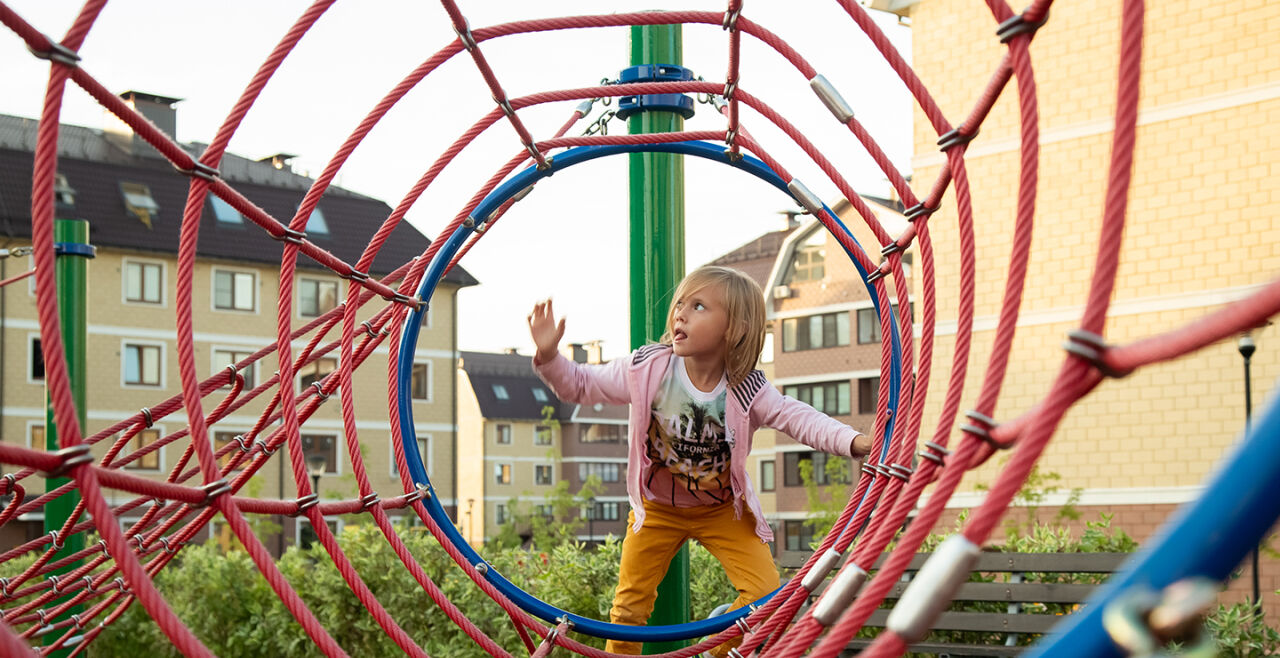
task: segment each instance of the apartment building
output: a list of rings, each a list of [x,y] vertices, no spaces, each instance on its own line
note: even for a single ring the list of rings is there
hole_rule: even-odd
[[[88,220],[97,257],[89,261],[87,436],[180,393],[174,326],[178,233],[190,181],[118,122],[106,130],[69,125],[60,126],[57,217]],[[201,220],[192,301],[197,375],[207,377],[275,342],[281,245],[220,199],[209,196]],[[414,424],[427,468],[446,506],[452,508],[455,429],[452,374],[457,353],[454,337],[457,289],[477,282],[461,268],[454,268],[435,295],[414,359],[413,386]],[[0,441],[44,446],[45,400],[43,363],[32,278],[0,289]],[[374,488],[385,495],[402,491],[392,451],[385,389],[388,346],[383,346],[354,374],[358,437]],[[30,188],[37,120],[0,115],[0,229],[7,249],[30,244]],[[384,202],[339,188],[330,188],[307,225],[307,239],[352,264],[391,209]],[[290,219],[312,181],[291,171],[284,154],[256,161],[228,154],[220,167],[223,178],[276,218]],[[324,457],[325,469],[319,480],[321,498],[354,498],[356,493],[338,404],[324,404],[302,428],[302,446],[308,457]],[[349,283],[301,256],[290,303],[294,326],[299,327],[343,302]],[[384,275],[423,252],[430,242],[406,222],[396,229],[371,267],[371,275]],[[245,496],[296,499],[294,482],[282,458],[254,477]],[[215,451],[251,430],[270,393],[210,427]],[[122,97],[169,134],[175,134],[177,99],[127,91]],[[132,474],[164,480],[183,453],[183,439],[121,467]],[[125,454],[186,428],[182,411],[160,419],[137,435]],[[41,533],[42,518],[32,513],[0,528],[0,547],[13,546]],[[311,535],[305,519],[275,518],[282,533],[263,542],[276,552]],[[293,385],[299,393],[338,367],[336,350],[300,368]],[[247,390],[271,377],[277,366],[274,354],[241,371]],[[32,267],[27,259],[0,260],[0,279]],[[131,499],[129,494],[107,491],[113,505]],[[227,530],[216,522],[210,533],[227,541]],[[94,446],[100,458],[113,442],[110,438]],[[222,397],[216,393],[206,399],[206,414]],[[329,524],[338,530],[343,520],[335,516]],[[199,153],[203,145],[188,145],[189,152]]]
[[[567,418],[563,425],[562,462],[562,476],[568,483],[570,492],[579,492],[592,476],[597,478],[599,490],[588,502],[578,540],[586,544],[601,543],[611,535],[620,539],[625,535],[627,519],[630,507],[626,491],[627,457],[628,406],[598,403],[590,405],[567,405]],[[596,364],[602,363],[599,343],[569,344],[564,349],[566,356],[581,363]]]
[[[766,297],[768,332],[760,367],[779,390],[865,433],[871,434],[880,372],[880,325],[869,295],[858,272],[831,234],[813,218],[802,224],[791,214],[784,229],[765,234],[712,262],[744,271],[761,285]],[[828,476],[827,463],[832,457],[809,448],[780,432],[761,430],[755,434],[748,468],[776,537],[775,551],[805,551],[814,537],[804,522],[810,515],[810,505],[801,475],[801,464],[810,462],[818,485],[840,484]],[[846,200],[831,207],[872,255],[878,251],[873,236]],[[879,221],[893,231],[904,226],[900,202],[871,196],[862,196]],[[843,459],[850,465],[848,481],[851,490],[858,463]]]
[[[602,541],[610,534],[623,535],[628,508],[625,490],[627,409],[625,405],[581,405],[562,402],[535,374],[530,357],[511,350],[502,354],[463,352],[458,371],[459,410],[458,497],[461,504],[460,531],[476,547],[495,535],[503,525],[514,522],[516,513],[553,515],[549,498],[561,481],[569,494],[577,494],[592,475],[600,480],[600,491],[577,513],[582,526],[577,539],[587,544]],[[600,363],[598,345],[565,345],[565,355],[584,363]],[[516,527],[516,532],[527,539],[528,527]]]

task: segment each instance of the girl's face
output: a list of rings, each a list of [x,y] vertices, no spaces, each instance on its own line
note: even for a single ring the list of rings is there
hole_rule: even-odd
[[[699,289],[685,292],[683,297],[675,300],[672,321],[672,346],[676,355],[684,357],[706,358],[711,357],[723,360],[727,352],[726,337],[730,321],[725,304],[723,285],[710,285]]]

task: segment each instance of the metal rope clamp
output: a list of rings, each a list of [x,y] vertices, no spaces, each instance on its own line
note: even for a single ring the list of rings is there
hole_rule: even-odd
[[[195,508],[206,507],[218,497],[231,491],[231,484],[225,479],[219,479],[203,485],[200,489],[204,491],[205,495],[204,500],[199,503],[191,506]]]
[[[28,46],[29,53],[38,58],[60,63],[73,68],[78,67],[81,58],[75,51],[64,45],[50,38],[46,35],[42,35],[50,43],[49,50],[45,51],[38,51]]]
[[[1100,335],[1081,329],[1075,329],[1067,333],[1067,340],[1063,344],[1063,348],[1068,352],[1088,362],[1102,374],[1107,377],[1114,378],[1122,378],[1131,373],[1133,369],[1123,370],[1114,368],[1105,363],[1105,353],[1110,347]]]
[[[995,420],[975,410],[966,411],[965,416],[974,422],[963,424],[958,428],[963,432],[973,436],[987,443],[997,450],[1006,449],[1012,446],[1012,442],[1008,443],[1000,443],[989,433],[999,425]]]
[[[91,447],[87,442],[78,445],[65,448],[52,453],[61,460],[60,464],[49,471],[40,473],[41,477],[48,479],[61,477],[76,467],[94,462],[94,458],[91,452]]]
[[[1175,655],[1161,650],[1169,642],[1179,642],[1182,646],[1179,657],[1210,658],[1218,655],[1216,643],[1211,634],[1203,629],[1203,616],[1216,600],[1219,588],[1215,581],[1202,577],[1194,577],[1172,583],[1159,593],[1143,585],[1134,585],[1111,602],[1103,610],[1102,625],[1112,640],[1135,658],[1157,658]]]
[[[294,500],[297,506],[295,510],[286,515],[290,517],[295,518],[302,514],[307,510],[317,505],[319,500],[317,493],[312,493]]]
[[[650,111],[666,111],[680,114],[685,119],[693,118],[695,111],[695,100],[687,95],[676,93],[652,94],[619,97],[616,117],[625,120],[635,113]],[[659,64],[633,66],[622,70],[616,83],[621,84],[648,82],[691,81],[695,78],[692,70],[678,65]]]

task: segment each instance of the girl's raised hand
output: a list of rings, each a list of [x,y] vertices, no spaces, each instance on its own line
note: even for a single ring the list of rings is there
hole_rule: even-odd
[[[552,360],[557,355],[559,348],[559,343],[563,336],[565,328],[565,321],[562,317],[557,324],[555,317],[551,298],[543,302],[536,303],[528,317],[530,332],[536,346],[538,363],[546,363]]]

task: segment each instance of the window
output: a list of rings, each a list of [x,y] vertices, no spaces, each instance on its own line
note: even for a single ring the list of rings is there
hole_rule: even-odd
[[[784,453],[784,486],[790,487],[803,486],[803,480],[800,473],[800,464],[807,461],[812,463],[813,469],[813,482],[818,485],[825,485],[835,483],[848,483],[850,479],[849,468],[849,461],[843,457],[833,456],[821,452],[811,451],[809,452],[790,452]],[[833,459],[842,460],[842,475],[832,477],[828,472],[827,468],[828,462]]]
[[[318,541],[318,536],[308,520],[304,518],[299,518],[296,525],[297,532],[296,541],[300,547],[307,548]],[[342,528],[342,521],[335,519],[326,519],[325,524],[329,529],[332,534],[336,535],[340,533]]]
[[[506,524],[509,520],[508,510],[506,505],[500,503],[495,505],[495,523],[499,525]]]
[[[548,446],[552,445],[552,428],[548,426],[536,426],[534,432],[534,445],[541,446]]]
[[[786,550],[791,551],[808,551],[813,541],[813,533],[811,528],[806,525],[804,521],[797,521],[789,520],[784,522],[786,544],[785,542]]]
[[[55,203],[67,206],[74,206],[76,190],[71,187],[68,179],[64,174],[55,173]]]
[[[209,194],[209,198],[216,221],[221,224],[234,225],[243,225],[243,216],[227,202],[213,194]]]
[[[553,465],[535,465],[535,485],[549,485],[553,484]]]
[[[29,341],[29,363],[28,378],[30,382],[43,382],[45,378],[45,366],[42,348],[42,342],[41,337],[33,335]]]
[[[237,444],[236,448],[229,450],[223,455],[218,460],[219,467],[225,469],[233,460],[236,457],[239,446],[238,437],[243,441],[243,435],[237,432],[231,431],[218,431],[214,433],[213,448],[215,455],[226,446],[233,443]],[[240,470],[248,460],[243,460],[240,465],[236,470]],[[246,447],[249,444],[245,442]]]
[[[509,395],[505,386],[500,384],[493,384],[492,389],[495,396],[498,400],[504,401],[509,399]]]
[[[325,460],[325,474],[337,474],[338,467],[337,437],[333,435],[310,434],[301,434],[301,442],[304,461],[309,472],[311,465],[310,458],[314,455],[323,456]]]
[[[506,424],[500,424],[495,426],[496,434],[496,442],[499,444],[507,445],[511,444],[511,438],[512,434],[510,425]]]
[[[324,213],[317,205],[312,211],[305,226],[306,233],[312,233],[320,235],[328,235],[329,231]]]
[[[131,303],[159,304],[163,303],[163,266],[158,263],[131,261],[126,260],[124,264],[124,293],[125,301]]]
[[[878,377],[858,379],[859,400],[858,405],[858,414],[875,414],[878,395],[880,378]]]
[[[775,491],[775,460],[762,460],[760,463],[760,485],[761,491],[767,492],[771,491]]]
[[[821,230],[815,230],[803,243],[797,246],[788,272],[787,281],[792,282],[816,281],[822,279],[825,274],[825,254],[826,232]]]
[[[593,520],[610,521],[616,521],[619,517],[619,504],[616,502],[597,502],[595,506]]]
[[[861,309],[857,310],[858,344],[876,343],[881,341],[882,335],[879,316],[875,307]],[[909,304],[908,319],[914,316],[914,302]],[[900,322],[902,318],[896,316],[898,309],[897,304],[892,305],[896,321]]]
[[[303,390],[315,383],[319,382],[338,368],[338,364],[337,359],[333,358],[324,357],[315,360],[307,364],[300,367],[298,371],[299,381],[299,389]]]
[[[213,368],[215,375],[219,369],[224,370],[230,365],[234,365],[252,356],[253,351],[231,349],[215,348],[213,352]],[[244,379],[244,390],[248,391],[256,386],[256,368],[258,364],[254,363],[236,371]],[[230,388],[229,383],[223,388]]]
[[[850,413],[850,383],[846,381],[784,386],[784,394],[801,401],[828,415],[846,415]]]
[[[535,400],[543,403],[548,402],[549,398],[546,390],[537,386],[532,389],[532,394]]]
[[[534,506],[534,511],[537,515],[550,520],[554,515],[554,507],[549,504],[539,504]]]
[[[418,436],[416,441],[418,448],[418,453],[422,460],[424,469],[430,475],[431,469],[430,436]],[[394,448],[390,450],[391,459],[391,476],[395,478],[399,478],[398,464],[395,459]]]
[[[124,455],[132,454],[158,441],[162,437],[159,429],[152,427],[140,431],[130,440]],[[124,469],[135,470],[159,471],[161,467],[161,459],[160,448],[139,457],[124,465]]]
[[[312,279],[301,278],[298,285],[299,315],[303,317],[318,317],[338,306],[339,292],[337,282]]]
[[[585,481],[591,476],[597,476],[601,482],[618,482],[620,474],[619,464],[615,463],[578,463],[578,476],[580,481]]]
[[[428,401],[431,399],[431,382],[430,363],[413,363],[411,375],[411,396],[413,400]]]
[[[783,352],[806,350],[848,345],[850,332],[848,312],[835,313],[795,318],[783,319]]]
[[[153,221],[159,209],[158,205],[154,200],[148,187],[142,184],[129,182],[121,182],[120,187],[125,207],[128,213],[140,221],[148,228],[152,228]]]
[[[161,348],[157,345],[134,344],[126,343],[123,348],[124,352],[124,381],[125,385],[146,386],[161,386]]]
[[[511,484],[511,464],[495,464],[495,482],[498,484]]]
[[[618,443],[625,439],[626,426],[621,424],[590,424],[584,426],[582,431],[578,434],[580,443]]]
[[[37,450],[46,450],[46,439],[45,428],[43,424],[32,424],[28,426],[28,447]]]
[[[225,270],[214,270],[214,308],[219,310],[256,311],[256,274],[249,272],[241,272]]]

